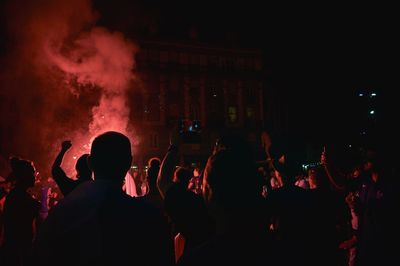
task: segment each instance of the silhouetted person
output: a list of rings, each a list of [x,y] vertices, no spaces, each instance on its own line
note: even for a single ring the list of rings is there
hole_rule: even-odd
[[[274,265],[273,259],[274,253],[268,236],[267,219],[263,205],[263,199],[261,195],[262,183],[258,178],[254,161],[247,148],[243,144],[238,145],[240,140],[236,140],[233,144],[219,149],[209,158],[205,169],[203,181],[203,196],[210,212],[216,223],[216,237],[199,247],[189,254],[181,258],[180,265]]]
[[[306,191],[309,197],[311,210],[309,213],[310,217],[309,222],[310,230],[307,236],[308,246],[313,252],[310,258],[310,265],[338,265],[338,261],[340,257],[339,248],[340,237],[339,236],[340,229],[342,229],[339,225],[345,224],[345,220],[349,220],[347,209],[342,195],[331,189],[329,179],[323,167],[318,167],[309,170],[309,175],[310,189]]]
[[[4,265],[26,265],[30,253],[35,231],[35,220],[39,216],[40,203],[34,199],[32,197],[26,190],[34,186],[36,171],[32,162],[12,157],[11,162],[12,173],[15,179],[15,187],[11,190],[6,199],[4,209],[4,243],[3,252],[4,258],[0,260],[6,264]]]
[[[390,194],[393,194],[392,189],[399,190],[388,185],[388,180],[384,180],[390,176],[382,166],[382,162],[372,161],[366,170],[368,171],[361,184],[356,202],[356,211],[358,218],[357,243],[357,248],[356,265],[383,265],[398,264],[390,259],[396,251],[391,247],[393,242],[388,239],[398,240],[394,235],[399,236],[395,233],[399,225],[393,222],[398,206],[395,207],[394,201],[398,203],[398,192],[395,198]]]
[[[178,167],[174,172],[178,154],[178,145],[176,143],[171,145],[166,155],[163,160],[157,181],[157,185],[164,200],[165,211],[173,223],[175,234],[179,233],[175,239],[175,245],[176,261],[183,254],[205,242],[214,234],[214,226],[207,212],[203,198],[192,191],[188,189],[189,182],[194,173],[189,169],[184,167]],[[182,246],[185,248],[177,248]]]
[[[271,219],[274,234],[277,240],[277,245],[281,265],[307,265],[310,261],[312,255],[308,246],[308,235],[312,228],[310,221],[310,213],[311,209],[309,198],[306,190],[295,185],[296,166],[292,163],[285,162],[284,164],[278,163],[275,164],[276,176],[279,181],[281,186],[271,191],[267,198],[267,202],[271,213]]]
[[[149,193],[152,194],[159,194],[159,192],[156,185],[158,173],[159,173],[161,161],[158,158],[154,157],[155,158],[151,158],[148,163],[147,178],[149,186]]]
[[[61,145],[61,149],[54,162],[52,168],[52,175],[55,181],[59,187],[61,192],[65,196],[73,190],[79,185],[84,182],[92,180],[92,172],[88,165],[88,162],[87,162],[89,154],[85,154],[80,157],[77,161],[75,167],[77,174],[77,180],[73,180],[67,176],[61,166],[62,161],[65,154],[71,147],[72,145],[70,141],[63,141]]]
[[[130,197],[122,189],[123,181],[131,165],[132,157],[130,140],[121,133],[113,132],[107,132],[97,137],[93,141],[89,158],[89,164],[94,174],[94,181],[82,184],[73,191],[52,209],[38,236],[35,254],[39,265],[98,265],[154,265],[167,266],[173,263],[172,243],[169,238],[167,223],[156,209],[139,198]]]
[[[157,187],[157,178],[159,173],[160,167],[161,162],[159,158],[155,157],[151,158],[148,162],[148,167],[147,174],[146,178],[148,183],[148,192],[143,198],[151,203],[161,209],[163,209],[163,201],[159,191]]]

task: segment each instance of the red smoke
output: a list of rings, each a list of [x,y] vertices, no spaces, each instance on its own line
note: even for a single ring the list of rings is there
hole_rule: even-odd
[[[47,172],[62,140],[71,139],[73,143],[73,149],[66,159],[67,168],[72,169],[75,162],[70,159],[88,152],[92,138],[105,131],[112,130],[119,131],[132,136],[132,130],[129,126],[130,104],[126,95],[127,91],[133,88],[134,82],[133,74],[135,46],[120,33],[94,26],[97,16],[92,9],[90,1],[84,0],[52,1],[53,0],[25,1],[11,1],[7,7],[9,38],[15,45],[4,59],[8,68],[2,70],[2,99],[4,94],[5,109],[15,111],[15,116],[1,116],[1,124],[10,127],[9,133],[0,132],[1,145],[8,142],[0,152],[3,158],[11,153],[31,159],[44,168],[41,172]]]

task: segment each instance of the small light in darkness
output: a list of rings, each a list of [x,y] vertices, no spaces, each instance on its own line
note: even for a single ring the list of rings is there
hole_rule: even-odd
[[[370,112],[371,115],[375,114],[375,112],[376,111],[372,110]]]
[[[378,94],[375,93],[371,93],[371,97],[374,97]]]
[[[359,93],[359,97],[363,97],[364,96],[363,93]]]

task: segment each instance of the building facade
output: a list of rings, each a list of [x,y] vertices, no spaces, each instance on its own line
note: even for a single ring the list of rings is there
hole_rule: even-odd
[[[138,79],[138,83],[132,91],[131,121],[138,137],[139,142],[135,149],[134,163],[140,166],[146,165],[147,160],[152,157],[158,157],[162,159],[168,148],[171,131],[182,129],[179,121],[185,120],[190,126],[182,130],[196,133],[196,137],[191,139],[183,138],[183,143],[180,148],[182,164],[202,167],[212,150],[219,133],[229,131],[239,132],[256,146],[259,144],[260,132],[265,122],[265,78],[261,52],[257,50],[250,50],[230,49],[190,43],[171,43],[156,41],[142,41],[136,58]]]

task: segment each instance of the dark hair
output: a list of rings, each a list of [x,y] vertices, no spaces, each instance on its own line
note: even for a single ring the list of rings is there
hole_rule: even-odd
[[[129,169],[132,159],[131,149],[131,145],[130,140],[126,136],[122,134],[117,132],[110,131],[96,137],[93,142],[91,147],[90,160],[90,165],[92,169],[95,173],[101,173],[102,177],[112,178],[116,178],[115,176],[122,179],[125,177],[126,173]]]
[[[9,176],[8,181],[16,181],[18,185],[19,184],[23,186],[28,187],[33,186],[35,179],[34,172],[35,174],[35,168],[32,162],[28,160],[21,159],[17,157],[11,157],[10,160],[10,164],[12,171],[12,172]]]
[[[161,164],[161,162],[159,158],[155,157],[154,157],[150,159],[149,158],[148,165],[149,169],[150,167],[153,168],[159,168]]]
[[[88,161],[89,154],[82,154],[84,155],[80,156],[76,163],[75,168],[77,172],[77,178],[79,179],[83,179],[87,180],[91,179],[92,173],[91,169],[89,168]]]
[[[25,171],[35,170],[32,162],[28,160],[21,159],[17,157],[11,157],[10,160],[10,164],[12,171],[16,176],[21,173]]]
[[[155,157],[154,157],[150,159],[149,158],[148,165],[147,175],[148,183],[150,188],[150,192],[153,193],[157,193],[158,191],[157,186],[156,184],[161,162],[159,158]]]
[[[238,150],[229,149],[219,151],[210,157],[207,163],[204,177],[206,182],[212,190],[212,198],[226,206],[230,206],[239,207],[244,205],[248,205],[260,198],[261,192],[262,180],[257,174],[257,170],[251,156]]]
[[[182,182],[182,183],[187,185],[192,177],[193,177],[193,172],[188,168],[184,167],[180,167],[175,170],[175,178],[177,182]]]

